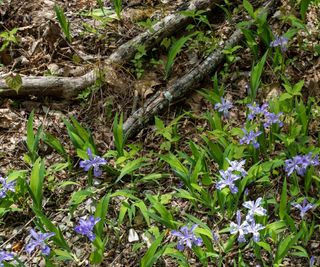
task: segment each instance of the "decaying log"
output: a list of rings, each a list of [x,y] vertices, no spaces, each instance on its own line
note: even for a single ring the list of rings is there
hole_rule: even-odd
[[[199,64],[170,86],[164,92],[157,92],[154,96],[147,100],[145,104],[128,118],[123,125],[123,130],[126,137],[129,138],[133,136],[138,132],[157,114],[166,107],[168,107],[171,102],[175,102],[182,98],[188,92],[192,91],[200,81],[202,81],[204,77],[212,73],[223,60],[224,56],[223,50],[227,49],[234,46],[240,42],[243,37],[241,30],[236,30],[225,43],[223,47],[213,52]],[[276,0],[269,0],[264,6],[268,12],[272,11],[278,1]]]
[[[208,75],[221,63],[224,58],[223,50],[231,47],[239,43],[242,37],[242,34],[240,30],[236,30],[232,35],[223,48],[217,50],[206,58],[205,60],[195,67],[181,78],[176,81],[173,85],[169,87],[163,92],[159,92],[149,99],[147,101],[143,107],[139,109],[131,116],[126,120],[123,126],[123,131],[127,138],[130,138],[143,128],[155,115],[168,106],[170,102],[174,102],[184,96],[187,92],[192,90],[199,82],[203,80],[204,77]]]
[[[21,96],[35,95],[36,96],[52,96],[62,98],[69,99],[77,95],[78,91],[94,84],[97,78],[95,71],[91,71],[80,77],[56,77],[34,76],[22,77],[22,87],[20,88],[18,93],[7,86],[4,79],[0,80],[0,96],[14,97],[18,95]]]
[[[82,76],[76,77],[53,77],[23,76],[22,79],[22,85],[18,92],[18,96],[34,95],[39,96],[50,96],[61,97],[69,99],[77,95],[82,90],[95,83],[99,69],[94,69]],[[167,36],[169,36],[180,29],[188,23],[191,19],[178,13],[169,15],[156,24],[150,29],[140,34],[117,49],[107,58],[104,64],[113,65],[113,64],[118,65],[127,62],[134,57],[135,54],[139,45],[144,45],[146,50],[150,49],[163,40]],[[192,0],[186,10],[198,10],[210,8],[218,3],[222,2],[222,0]],[[17,92],[8,86],[5,81],[4,76],[0,78],[0,96],[9,97],[17,96]]]

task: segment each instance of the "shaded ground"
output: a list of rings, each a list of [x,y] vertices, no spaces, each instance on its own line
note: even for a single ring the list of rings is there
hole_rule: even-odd
[[[97,21],[79,14],[97,8],[96,1],[57,1],[65,8],[67,17],[71,22],[73,40],[72,44],[68,44],[62,36],[53,11],[54,2],[46,0],[37,2],[13,0],[0,11],[1,24],[0,31],[19,27],[18,35],[18,44],[12,44],[10,48],[0,52],[1,74],[13,71],[28,75],[44,75],[79,76],[99,63],[99,59],[107,56],[118,46],[145,30],[135,22],[149,18],[158,19],[174,11],[183,1],[167,4],[156,1],[127,1],[124,6],[124,21]],[[115,112],[124,112],[125,117],[131,115],[134,95],[138,95],[138,106],[142,105],[146,98],[166,85],[162,65],[151,64],[146,58],[146,66],[144,76],[140,79],[136,79],[136,70],[131,62],[112,76],[106,85],[99,85],[79,95],[77,100],[67,102],[57,99],[44,99],[39,96],[28,99],[1,99],[0,114],[0,170],[3,175],[14,169],[28,169],[29,165],[24,162],[27,117],[32,110],[36,110],[35,130],[42,124],[45,130],[59,137],[72,156],[77,157],[71,145],[62,120],[64,116],[74,116],[93,132],[98,149],[102,154],[113,148],[111,127]],[[90,245],[72,231],[77,218],[93,210],[93,199],[98,199],[106,193],[102,185],[108,185],[110,178],[106,174],[96,183],[101,183],[95,196],[82,203],[72,217],[69,212],[70,193],[86,186],[86,174],[80,171],[71,174],[64,170],[51,174],[45,196],[45,211],[52,221],[60,226],[80,258],[89,253]],[[319,54],[314,53],[313,47],[319,44],[319,26],[320,8],[310,7],[307,18],[307,26],[310,34],[299,33],[292,41],[288,58],[296,60],[287,70],[287,74],[296,82],[303,78],[306,82],[304,92],[305,96],[319,97],[320,71]],[[107,231],[111,232],[102,266],[137,266],[142,254],[128,241],[128,230],[133,227],[139,235],[143,233],[145,225],[141,222],[141,214],[132,224],[127,222],[118,227],[117,222],[121,197],[113,199],[110,205]],[[5,216],[0,226],[0,247],[8,249],[17,247],[16,251],[28,266],[42,266],[44,263],[41,257],[33,257],[28,259],[22,248],[29,239],[26,239],[34,217],[24,199],[17,205],[18,211],[12,211]],[[179,150],[188,152],[187,144],[188,140],[199,141],[199,130],[208,127],[200,116],[212,106],[201,95],[194,93],[162,114],[162,119],[169,122],[185,110],[192,111],[194,115],[186,116],[179,123],[179,140],[175,145]],[[221,68],[220,82],[226,85],[227,98],[234,102],[244,97],[252,60],[249,49],[240,48],[233,61]],[[156,164],[159,154],[166,153],[158,146],[164,139],[155,133],[155,126],[147,126],[131,143],[141,145],[142,149],[136,156],[147,156],[154,160],[154,164],[141,170],[141,174],[170,170],[162,163]],[[188,50],[179,54],[173,72],[173,81],[205,54],[203,47],[208,40],[203,43],[193,43]],[[163,195],[172,193],[172,187],[180,182],[171,174],[166,180],[155,187],[153,184],[141,184],[136,187],[137,196],[143,198],[146,192]],[[260,99],[267,99],[279,93],[280,81],[269,68],[262,79],[266,87],[261,90]],[[222,17],[213,23],[213,29],[216,35],[212,45],[228,38],[234,27],[233,22],[223,21],[224,16],[219,13]],[[40,144],[40,155],[44,157],[48,166],[61,161],[61,157],[46,145]],[[173,210],[179,210],[182,214],[188,210],[187,202],[182,200],[174,200],[171,204]],[[270,20],[276,35],[285,32],[288,25],[279,25],[276,15]],[[306,266],[306,262],[294,257],[283,262],[287,266]],[[234,110],[231,116],[232,123],[236,126],[244,115],[243,110]],[[320,246],[319,235],[311,244],[310,251],[316,256]],[[166,52],[159,46],[155,58],[166,60]],[[169,259],[164,259],[158,266],[178,266]],[[66,180],[79,184],[60,188],[56,186]],[[281,9],[284,14],[291,11],[287,2],[283,0]],[[315,136],[319,128],[318,122],[314,121],[312,127]],[[210,76],[201,87],[211,88]],[[122,183],[119,187],[131,189],[132,183]],[[301,45],[306,45],[306,50],[299,49]],[[208,217],[202,219],[210,225]],[[193,262],[191,266],[201,266]],[[106,7],[112,6],[107,2]]]

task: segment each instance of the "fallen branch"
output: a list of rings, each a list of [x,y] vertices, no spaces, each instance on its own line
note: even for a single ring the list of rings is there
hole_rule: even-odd
[[[225,56],[224,55],[223,50],[227,49],[236,45],[242,40],[243,36],[242,32],[240,30],[236,30],[224,45],[223,47],[212,53],[195,67],[172,85],[168,87],[165,91],[156,93],[154,96],[147,100],[145,104],[127,119],[123,125],[123,130],[126,137],[129,138],[133,136],[138,132],[157,114],[162,110],[169,106],[170,103],[175,102],[182,98],[188,92],[192,91],[200,81],[202,81],[204,77],[212,73],[223,60]],[[278,0],[271,0],[266,3],[265,7],[269,12],[276,4]]]
[[[22,85],[18,92],[18,96],[38,95],[43,96],[50,96],[61,97],[69,99],[77,95],[83,89],[94,84],[98,77],[99,69],[94,69],[82,76],[76,77],[48,77],[30,76],[22,77]],[[183,27],[190,21],[190,18],[177,13],[175,14],[169,15],[156,24],[150,29],[140,34],[131,40],[122,45],[105,60],[104,65],[118,65],[127,62],[134,57],[135,54],[139,45],[144,45],[146,50],[148,50],[162,41],[164,37],[169,36]],[[197,10],[210,8],[220,2],[222,0],[193,0],[186,9],[189,10]],[[5,83],[5,75],[0,78],[0,96],[11,97],[17,96],[17,92],[13,90]]]
[[[138,109],[135,113],[126,120],[123,126],[124,132],[127,138],[131,137],[139,131],[160,111],[167,107],[172,102],[176,101],[194,88],[205,76],[209,74],[223,61],[224,57],[223,50],[233,46],[240,42],[242,35],[241,30],[236,30],[232,35],[224,47],[216,51],[209,56],[202,62],[195,67],[188,73],[178,80],[171,86],[167,88],[164,92],[159,92],[149,99],[142,108]]]

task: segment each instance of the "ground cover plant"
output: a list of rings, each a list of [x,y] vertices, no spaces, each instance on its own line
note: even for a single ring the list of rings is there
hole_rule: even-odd
[[[0,187],[0,266],[280,266],[320,266],[320,250],[319,107],[319,55],[320,1],[276,1],[276,9],[271,13],[260,3],[244,0],[233,3],[223,1],[215,7],[226,20],[216,22],[209,10],[181,11],[182,15],[190,19],[187,26],[174,36],[165,38],[150,52],[144,45],[137,47],[135,57],[120,69],[121,77],[126,81],[133,78],[134,93],[119,92],[112,95],[102,92],[104,84],[111,77],[101,71],[95,84],[80,92],[75,103],[57,113],[55,108],[17,100],[11,102],[3,100],[0,111],[1,118],[6,118],[0,126],[3,130],[2,144]],[[135,138],[127,139],[124,122],[149,96],[193,65],[190,61],[208,56],[237,29],[242,32],[243,38],[238,45],[223,50],[225,62],[180,103],[173,103],[168,110],[155,116]],[[146,28],[151,32],[155,23],[148,17],[138,23],[125,21],[126,1],[113,1],[110,8],[102,1],[93,1],[93,8],[78,13],[83,20],[82,38],[92,38],[97,41],[107,39],[103,27],[120,27],[109,37],[121,36],[128,26]],[[65,45],[75,51],[77,37],[72,31],[73,21],[60,3],[56,3],[52,8]],[[0,32],[3,70],[10,66],[22,75],[25,70],[16,63],[12,66],[3,60],[9,52],[13,55],[19,42],[18,29],[12,28]],[[22,86],[21,75],[12,73],[7,76],[6,82],[17,94]],[[26,110],[10,119],[1,114],[7,109]],[[54,77],[60,69],[48,68],[44,74]],[[68,58],[75,65],[79,64],[78,52]],[[121,87],[120,74],[113,73],[117,82]],[[14,131],[20,132],[12,138],[13,150],[9,147]],[[162,94],[171,99],[170,91]],[[152,3],[146,1],[142,10]],[[90,18],[99,24],[89,24]],[[86,47],[86,51],[94,51],[93,47]]]

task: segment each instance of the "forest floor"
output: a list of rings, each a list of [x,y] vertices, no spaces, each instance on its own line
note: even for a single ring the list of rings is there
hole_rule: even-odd
[[[107,74],[105,79],[80,92],[76,98],[68,99],[38,95],[0,99],[0,174],[5,177],[11,174],[20,179],[16,191],[17,195],[0,201],[0,250],[11,251],[19,261],[15,262],[17,266],[89,266],[90,262],[100,266],[139,266],[151,243],[164,233],[162,244],[169,244],[176,241],[167,225],[181,226],[181,223],[163,222],[162,213],[155,207],[158,202],[173,214],[175,222],[196,222],[193,218],[197,218],[219,234],[221,248],[213,250],[220,255],[206,254],[207,262],[200,258],[201,252],[188,250],[181,254],[172,247],[166,247],[165,253],[158,256],[156,266],[272,266],[280,240],[260,246],[267,250],[257,255],[256,247],[235,245],[232,250],[219,251],[229,241],[228,222],[237,220],[228,213],[225,218],[221,209],[208,209],[202,200],[197,202],[186,184],[181,184],[181,178],[167,158],[173,154],[191,170],[194,166],[190,160],[201,147],[209,145],[210,141],[224,140],[235,136],[234,128],[241,128],[247,112],[245,106],[252,67],[257,62],[244,39],[234,50],[225,51],[226,60],[216,71],[220,90],[216,88],[214,73],[204,79],[200,85],[178,102],[172,104],[134,137],[126,141],[124,154],[120,155],[115,141],[114,118],[122,113],[124,121],[146,102],[153,95],[175,81],[230,37],[239,22],[247,20],[249,16],[240,8],[243,1],[234,1],[200,15],[186,28],[169,37],[149,52],[140,47],[134,59]],[[0,32],[11,32],[13,36],[6,47],[0,50],[0,76],[15,72],[21,75],[77,77],[96,67],[103,69],[102,63],[116,48],[148,29],[156,22],[186,5],[186,1],[124,0],[120,21],[116,16],[111,1],[104,3],[104,15],[96,0],[59,1],[43,0],[36,1],[0,0]],[[271,60],[265,64],[260,86],[255,102],[263,103],[283,95],[284,75],[293,85],[304,79],[300,97],[306,104],[312,98],[312,117],[308,126],[307,142],[301,143],[303,147],[312,146],[313,152],[318,153],[319,147],[320,41],[320,5],[317,0],[309,6],[304,21],[295,18],[300,16],[295,1],[281,0],[276,11],[268,20],[269,26],[275,36],[280,36],[292,28],[298,29],[290,40],[290,45],[284,57],[285,71],[273,66]],[[52,231],[33,210],[35,201],[21,183],[28,180],[35,163],[31,158],[27,138],[28,118],[34,110],[33,130],[40,129],[44,136],[48,133],[59,139],[68,157],[68,161],[42,137],[35,153],[44,160],[46,171],[43,189],[42,211],[53,224],[59,227],[72,250],[71,260],[55,242],[50,258],[34,251],[31,257],[25,250],[31,228]],[[88,175],[79,166],[82,153],[72,142],[63,119],[74,118],[92,134],[96,148],[95,154],[106,157],[109,167],[116,172],[106,170],[88,186]],[[308,214],[307,227],[313,224],[314,232],[309,239],[293,245],[281,260],[281,266],[309,266],[309,256],[316,256],[315,266],[320,266],[319,177],[306,195],[314,200],[313,217]],[[108,195],[108,208],[103,227],[105,234],[103,260],[94,262],[90,254],[96,246],[74,231],[79,219],[96,213],[99,200]],[[271,168],[272,183],[257,181],[258,187],[248,184],[249,197],[243,195],[243,200],[254,199],[263,195],[270,214],[268,223],[277,221],[279,209],[274,202],[281,202],[284,187],[281,172]],[[206,150],[207,162],[199,173],[200,185],[213,194],[218,172],[222,165]],[[223,97],[234,104],[227,119],[221,117],[222,128],[215,132],[210,116],[214,117],[216,98],[207,91],[223,90]],[[165,79],[165,63],[168,59],[168,50],[172,43],[194,29],[199,32],[176,56],[169,79]],[[56,18],[55,3],[62,7],[69,22],[72,41],[67,41]],[[259,163],[266,162],[273,157],[284,157],[285,146],[278,143],[269,156],[261,154]],[[290,192],[288,184],[287,213],[290,209],[288,200],[301,198],[304,191]],[[234,160],[246,155],[248,164],[252,159],[241,149],[232,148]],[[131,162],[136,165],[115,183]],[[289,132],[292,125],[288,116],[283,130]],[[286,229],[278,232],[286,235],[289,225],[281,213],[281,220],[286,222]],[[299,220],[299,213],[294,211],[290,222]],[[9,39],[0,34],[0,47]],[[204,181],[205,170],[209,173],[210,181]],[[221,206],[217,195],[213,205]],[[265,1],[255,1],[255,8]],[[235,137],[229,144],[238,143]],[[297,149],[307,154],[308,149]],[[265,54],[258,51],[259,59]],[[160,253],[157,246],[153,254]],[[226,157],[227,150],[220,152]]]

